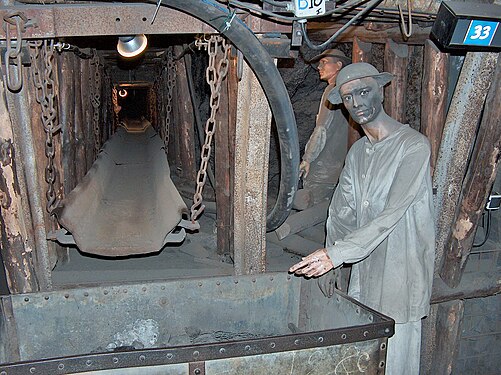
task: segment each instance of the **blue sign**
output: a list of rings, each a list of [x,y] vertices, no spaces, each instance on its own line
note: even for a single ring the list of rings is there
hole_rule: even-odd
[[[499,26],[499,22],[488,21],[478,20],[471,20],[470,24],[464,40],[463,44],[467,45],[486,46],[490,45]]]

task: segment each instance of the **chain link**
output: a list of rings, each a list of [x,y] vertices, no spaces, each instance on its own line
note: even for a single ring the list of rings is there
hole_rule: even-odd
[[[94,154],[96,159],[101,147],[100,130],[99,123],[101,100],[101,73],[100,69],[101,67],[100,58],[95,50],[94,53],[91,64],[95,66],[94,77],[90,77],[91,81],[90,87],[92,91],[91,96],[91,102],[93,109],[93,118],[94,144]]]
[[[112,93],[113,115],[114,113],[114,127],[118,126],[119,124],[119,112],[120,110],[118,104],[118,92],[116,86],[113,86]]]
[[[191,220],[193,223],[204,209],[202,193],[207,177],[207,169],[211,153],[211,148],[212,140],[216,125],[216,116],[220,102],[221,85],[228,71],[229,65],[229,54],[231,46],[224,38],[218,35],[213,35],[208,39],[204,37],[204,41],[198,39],[196,44],[199,48],[206,48],[209,56],[209,62],[206,71],[206,78],[211,90],[210,102],[209,103],[211,111],[205,127],[205,140],[201,150],[201,161],[200,168],[197,174],[196,183],[197,184],[191,209]],[[222,58],[218,61],[216,61],[217,54],[222,47]]]
[[[25,30],[25,25],[28,20],[24,14],[20,12],[12,12],[7,14],[3,18],[3,27],[6,37],[6,50],[4,56],[5,70],[7,87],[12,91],[16,92],[20,90],[23,83],[22,62],[21,58],[22,56],[21,52],[22,42],[22,34]],[[12,66],[16,66],[17,72],[17,79],[11,70]],[[16,29],[16,35],[14,38],[11,33],[11,28]],[[12,47],[14,43],[16,47]]]
[[[47,200],[46,209],[51,216],[57,204],[55,185],[56,179],[58,172],[54,163],[55,151],[54,140],[54,136],[60,129],[62,125],[56,125],[56,117],[57,113],[55,105],[56,97],[55,93],[56,89],[53,78],[54,40],[45,40],[29,42],[32,77],[35,88],[37,102],[41,105],[42,113],[41,115],[42,123],[46,136],[45,143],[45,154],[47,158],[47,164],[45,170],[45,180],[48,185],[46,195]]]
[[[173,58],[173,47],[169,47],[167,51],[167,63],[166,70],[167,74],[166,85],[167,93],[166,97],[165,114],[165,119],[163,135],[164,145],[166,154],[168,152],[168,148],[170,137],[170,132],[172,113],[172,103],[173,91],[175,84],[175,64]]]

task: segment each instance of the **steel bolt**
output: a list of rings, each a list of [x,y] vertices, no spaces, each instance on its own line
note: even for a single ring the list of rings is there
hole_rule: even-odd
[[[194,374],[196,375],[200,375],[202,373],[200,369],[198,368],[197,368],[194,370]]]
[[[323,337],[319,337],[318,340],[319,343],[321,343],[325,340],[324,339]]]
[[[270,345],[271,348],[275,348],[276,344],[273,342],[271,342]]]
[[[169,360],[173,358],[173,354],[172,353],[168,353],[167,355],[167,359],[169,359]]]
[[[224,349],[226,348],[220,348],[219,352],[222,354],[224,354],[226,350]]]
[[[119,361],[117,357],[114,357],[113,359],[113,363],[115,363],[115,364],[119,362],[117,361]]]
[[[25,297],[24,300],[25,302],[29,302],[29,298],[27,297]]]
[[[29,371],[31,374],[35,373],[36,369],[35,367],[31,367]]]
[[[346,334],[342,334],[341,337],[344,341],[347,337],[347,335]]]
[[[299,345],[300,344],[300,340],[298,339],[297,338],[294,342],[295,345]]]
[[[87,360],[86,362],[86,366],[91,366],[92,365],[92,361],[91,360]]]
[[[193,357],[198,357],[200,353],[198,352],[200,351],[194,351],[193,353]]]
[[[61,370],[65,369],[64,368],[64,364],[62,363],[61,363],[58,365],[58,369]]]
[[[145,361],[145,359],[146,359],[144,355],[141,355],[139,358],[140,361]]]
[[[244,349],[247,351],[248,351],[252,348],[248,345],[246,345]]]

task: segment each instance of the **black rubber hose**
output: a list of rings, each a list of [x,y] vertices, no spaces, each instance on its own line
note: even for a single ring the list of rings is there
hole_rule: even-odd
[[[281,175],[279,193],[274,207],[267,217],[267,230],[270,231],[275,229],[283,223],[289,214],[297,187],[299,176],[299,145],[295,118],[288,94],[282,79],[271,57],[251,30],[238,17],[234,17],[229,28],[225,29],[230,13],[228,9],[220,4],[211,0],[162,0],[164,5],[195,17],[208,24],[225,36],[240,51],[260,82],[269,102],[276,124],[280,147],[281,163]]]

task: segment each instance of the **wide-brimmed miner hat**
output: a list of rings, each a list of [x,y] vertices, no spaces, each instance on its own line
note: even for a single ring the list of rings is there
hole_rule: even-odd
[[[339,59],[343,63],[343,67],[351,63],[351,59],[350,59],[341,51],[337,49],[327,49],[318,55],[314,57],[310,60],[307,62],[310,64],[317,64],[322,58],[327,57],[331,57]]]
[[[378,83],[382,87],[389,83],[394,78],[393,74],[386,72],[379,72],[372,64],[361,62],[359,63],[354,63],[342,68],[336,78],[336,86],[329,92],[328,100],[333,104],[340,104],[342,101],[339,90],[342,85],[351,81],[358,79],[370,77],[374,78]]]

